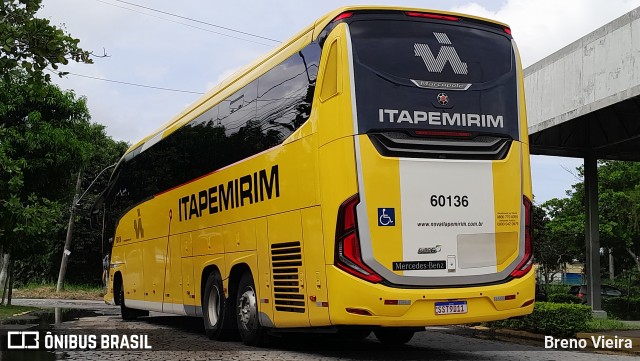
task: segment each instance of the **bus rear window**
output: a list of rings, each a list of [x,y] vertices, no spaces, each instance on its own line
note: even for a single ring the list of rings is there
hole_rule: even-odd
[[[488,31],[468,27],[416,21],[370,20],[350,23],[350,30],[354,46],[354,55],[359,62],[381,73],[385,73],[405,79],[475,83],[482,83],[496,79],[510,71],[512,67],[512,48],[508,37]]]
[[[515,58],[510,36],[482,25],[453,23],[449,24],[439,21],[380,19],[354,20],[349,25],[352,43],[359,133],[420,129],[470,132],[474,134],[493,134],[514,139],[519,139],[518,113],[517,108],[518,100]]]

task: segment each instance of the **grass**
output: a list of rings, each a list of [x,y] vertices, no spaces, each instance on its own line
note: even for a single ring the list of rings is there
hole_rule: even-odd
[[[81,284],[76,285],[72,284],[65,285],[64,290],[60,293],[56,293],[56,284],[51,283],[47,284],[37,283],[31,283],[14,290],[12,296],[14,298],[30,298],[53,299],[72,299],[95,300],[102,300],[104,294],[101,286]]]
[[[640,329],[640,325],[625,323],[618,320],[608,319],[593,319],[587,323],[587,331],[591,332],[596,331],[615,330],[619,330]]]
[[[36,310],[39,308],[24,306],[12,306],[0,305],[0,320],[2,320],[11,316],[25,312]]]
[[[571,286],[570,285],[554,284],[550,284],[546,285],[546,290],[548,295],[555,294],[568,294],[568,292]]]

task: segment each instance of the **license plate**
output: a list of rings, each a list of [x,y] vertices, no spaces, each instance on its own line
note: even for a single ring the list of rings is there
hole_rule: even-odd
[[[435,302],[435,315],[453,314],[463,314],[468,312],[467,301],[455,301],[451,302]]]

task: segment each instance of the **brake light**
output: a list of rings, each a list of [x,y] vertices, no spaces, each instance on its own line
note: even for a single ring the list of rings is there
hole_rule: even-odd
[[[505,33],[509,34],[507,35],[512,35],[512,32],[510,28],[508,27],[504,27],[503,29]]]
[[[335,265],[339,268],[357,277],[373,283],[379,283],[383,278],[377,274],[366,265],[363,261],[361,255],[360,243],[357,234],[356,206],[359,202],[359,198],[357,194],[342,203],[339,209],[338,214],[336,234],[335,257]]]
[[[469,132],[457,131],[448,131],[426,130],[417,130],[416,129],[415,134],[421,136],[425,136],[448,137],[469,137],[473,134]]]
[[[437,14],[418,12],[405,12],[405,15],[415,17],[419,17],[433,19],[441,20],[454,21],[458,21],[462,19],[454,16]]]
[[[336,22],[350,17],[353,16],[353,12],[346,12],[339,14],[337,17],[332,20],[332,22]]]
[[[531,201],[525,196],[523,196],[523,202],[525,214],[525,231],[524,229],[525,237],[525,252],[523,260],[521,261],[511,273],[511,276],[519,278],[527,274],[531,269],[533,264],[532,249],[532,217],[533,205]]]

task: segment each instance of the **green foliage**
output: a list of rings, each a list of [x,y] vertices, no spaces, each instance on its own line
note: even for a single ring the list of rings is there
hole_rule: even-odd
[[[569,304],[564,304],[545,302],[536,302],[534,310],[531,314],[521,318],[489,322],[488,326],[494,328],[506,328],[510,329],[523,330],[534,333],[559,337],[572,337],[578,332],[586,330],[588,322],[592,320],[591,308],[583,305]]]
[[[637,268],[631,268],[620,272],[617,274],[614,280],[607,279],[603,279],[601,283],[612,286],[619,289],[625,293],[625,295],[635,297],[640,297],[640,275]]]
[[[625,320],[640,320],[640,297],[612,297],[602,299],[602,307],[607,313],[609,317]]]
[[[546,290],[548,295],[559,294],[567,294],[571,286],[570,285],[558,284],[549,284],[547,285],[546,286]]]
[[[29,86],[26,74],[15,73],[6,81],[0,81],[0,167],[4,170],[0,179],[0,243],[18,253],[29,253],[34,245],[33,239],[54,233],[62,226],[58,223],[62,212],[63,204],[68,204],[72,179],[71,174],[77,171],[88,157],[87,148],[91,144],[84,137],[92,126],[89,122],[89,115],[84,99],[77,99],[72,92],[64,92],[52,85],[46,85],[41,88],[43,96],[30,96],[23,90]]]
[[[608,330],[618,330],[629,329],[625,324],[618,320],[612,319],[594,319],[588,322],[586,332],[590,332]]]
[[[126,144],[115,142],[105,135],[103,126],[91,123],[85,98],[78,98],[72,91],[63,91],[53,84],[41,84],[38,97],[28,90],[33,87],[27,74],[15,70],[7,80],[0,80],[0,243],[5,252],[10,250],[15,260],[16,281],[53,278],[57,274],[77,173],[81,168],[85,168],[84,189],[100,170],[116,161],[124,151]],[[81,202],[75,234],[84,237],[73,245],[78,246],[83,257],[74,257],[80,262],[95,264],[97,269],[74,269],[83,277],[91,277],[81,281],[92,282],[100,278],[101,252],[98,231],[89,231],[87,205]],[[96,193],[102,190],[108,177],[108,172],[85,197],[84,202],[91,202]]]
[[[553,275],[562,271],[563,264],[572,260],[582,253],[577,240],[584,237],[584,216],[580,213],[580,209],[571,198],[552,199],[540,206],[534,205],[533,219],[534,231],[533,235],[534,243],[534,259],[539,263],[544,279],[542,283],[548,285]]]
[[[0,322],[5,319],[17,314],[18,314],[31,311],[38,310],[38,308],[25,306],[4,305],[0,305]]]
[[[103,250],[101,241],[103,229],[91,227],[90,216],[91,207],[100,193],[106,188],[113,168],[104,172],[100,177],[96,178],[103,169],[117,162],[129,146],[126,142],[116,142],[105,136],[103,132],[97,132],[92,138],[92,149],[83,174],[82,187],[84,191],[94,179],[97,180],[80,201],[76,211],[76,218],[72,252],[68,266],[66,279],[70,282],[101,285],[102,263]],[[57,275],[59,264],[59,258],[62,253],[63,241],[56,244],[55,250],[57,257],[52,274]],[[60,234],[62,240],[64,235]]]
[[[59,64],[66,64],[71,60],[78,62],[92,63],[91,53],[83,50],[78,46],[79,40],[72,37],[62,29],[52,25],[49,20],[36,17],[36,13],[40,9],[42,0],[4,0],[0,5],[0,73],[6,81],[14,69],[21,69],[26,73],[30,83],[37,84],[43,81],[49,82],[49,75],[43,75],[44,69],[49,66],[56,70]]]
[[[598,189],[599,231],[601,247],[613,251],[616,270],[628,270],[635,267],[640,272],[640,209],[640,163],[621,161],[600,161],[598,167]],[[573,259],[584,260],[584,215],[585,211],[584,200],[585,196],[584,185],[581,181],[573,185],[571,190],[567,192],[567,198],[549,200],[539,207],[537,216],[534,209],[534,253],[537,261],[541,264],[543,273],[548,281],[549,275],[558,272],[565,261]],[[583,167],[579,167],[576,172],[579,177],[583,177]]]
[[[599,228],[602,247],[613,249],[616,260],[624,263],[619,263],[617,269],[635,266],[640,272],[640,261],[637,256],[640,252],[640,163],[634,162],[610,161],[602,161],[598,169],[599,175],[599,206],[601,226]]]
[[[553,294],[549,295],[549,302],[557,303],[574,304],[581,304],[581,299],[575,295],[558,293],[559,294]]]

